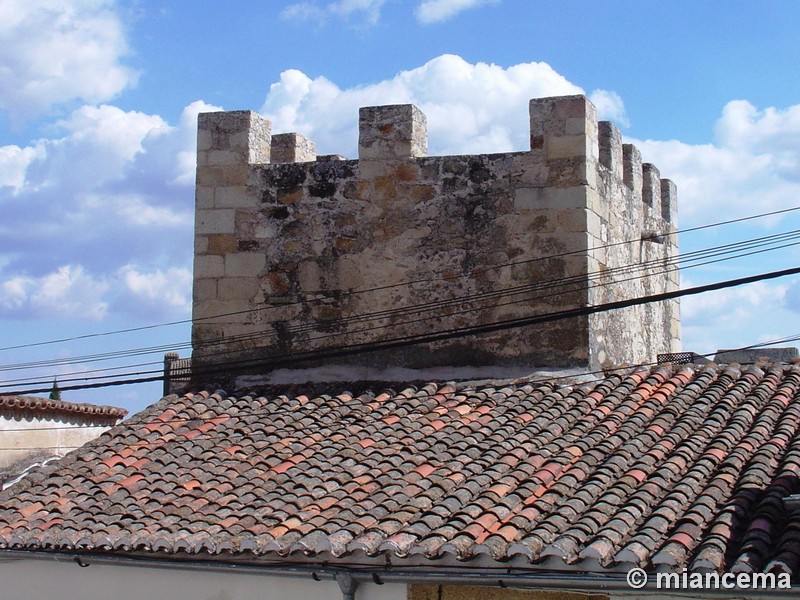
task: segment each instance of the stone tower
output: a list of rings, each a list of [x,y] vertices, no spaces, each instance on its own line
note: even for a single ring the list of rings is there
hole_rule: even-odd
[[[642,164],[638,149],[621,143],[620,131],[610,122],[598,122],[594,106],[583,95],[530,100],[530,151],[480,155],[427,156],[426,117],[413,105],[369,107],[360,109],[358,160],[349,160],[337,155],[317,156],[313,142],[296,133],[271,135],[271,122],[250,111],[207,113],[199,115],[195,235],[193,357],[196,366],[264,373],[277,367],[297,369],[324,366],[338,369],[341,377],[376,378],[395,366],[418,370],[443,369],[492,376],[520,375],[544,367],[601,367],[654,360],[657,353],[679,350],[679,313],[677,300],[472,335],[470,329],[518,318],[677,290],[676,189],[652,164]],[[411,346],[405,343],[438,332],[454,332],[449,338]]]

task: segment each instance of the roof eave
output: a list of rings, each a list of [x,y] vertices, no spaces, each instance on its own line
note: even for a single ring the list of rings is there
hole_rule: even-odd
[[[283,577],[306,577],[316,580],[335,580],[337,576],[346,573],[359,582],[414,584],[473,585],[488,587],[547,590],[631,593],[662,593],[651,582],[644,588],[635,589],[629,586],[623,572],[599,573],[582,571],[558,572],[532,567],[526,572],[521,572],[519,568],[510,566],[506,568],[469,566],[378,565],[349,563],[333,564],[322,560],[318,563],[285,561],[270,563],[255,561],[248,562],[211,558],[200,560],[192,557],[158,556],[150,554],[133,554],[125,555],[97,552],[67,552],[0,549],[0,560],[53,560],[59,562],[74,562],[78,568],[99,564],[122,566],[258,574]],[[747,589],[747,598],[774,596],[797,597],[800,587],[794,583],[790,589]],[[691,589],[692,596],[728,598],[738,590],[720,589]],[[689,590],[669,590],[678,593],[685,593]]]

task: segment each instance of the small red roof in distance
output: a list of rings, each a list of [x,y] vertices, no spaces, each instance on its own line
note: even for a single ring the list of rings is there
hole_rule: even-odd
[[[120,419],[126,417],[128,410],[112,406],[90,404],[86,403],[75,403],[34,396],[0,395],[0,413],[11,411],[21,411],[48,414],[65,414],[84,415],[88,417],[106,417],[112,419]]]

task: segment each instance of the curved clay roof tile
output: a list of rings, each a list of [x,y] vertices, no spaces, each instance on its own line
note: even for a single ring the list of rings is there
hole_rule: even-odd
[[[127,410],[113,406],[57,401],[46,398],[34,396],[0,396],[0,409],[7,408],[7,409],[46,413],[62,413],[90,415],[116,419],[124,418],[127,414]]]

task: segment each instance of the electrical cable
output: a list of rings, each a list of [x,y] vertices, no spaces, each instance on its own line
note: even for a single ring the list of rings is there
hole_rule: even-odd
[[[449,317],[526,302],[533,300],[539,301],[556,296],[562,297],[566,290],[558,290],[552,293],[492,304],[491,306],[480,306],[449,313]],[[126,366],[119,366],[114,368],[83,371],[79,373],[58,374],[62,382],[108,379],[117,375],[109,375],[97,377],[87,377],[88,373],[122,369]],[[367,328],[337,332],[332,334],[311,337],[305,342],[310,342],[377,330],[387,328],[383,325],[375,325]],[[606,286],[617,285],[624,282],[658,275],[663,273],[651,273],[645,275],[615,280],[608,284],[603,284],[599,286],[585,285],[570,291],[584,291]],[[262,341],[264,337],[270,337],[264,332],[249,334],[220,339],[220,343],[229,343],[233,341],[248,341],[254,339]],[[8,387],[12,385],[30,385],[47,383],[40,379],[31,377],[6,380],[0,387]],[[392,326],[402,325],[436,319],[441,316],[436,314],[428,317],[421,317],[412,314],[414,320],[395,322]],[[152,361],[128,366],[132,368],[138,366],[163,365],[163,361]],[[240,349],[217,352],[217,356],[223,356],[227,354],[238,354]],[[520,294],[507,289],[500,295],[505,298]],[[719,262],[726,259],[712,260],[689,266],[692,267]],[[139,371],[137,375],[159,373],[163,370]],[[562,287],[559,280],[543,287]],[[574,278],[576,283],[586,283],[583,277]],[[663,271],[681,270],[688,267],[674,267]],[[181,347],[191,347],[190,343],[185,343]],[[206,344],[198,347],[208,348],[211,344]],[[764,252],[766,250],[759,250],[748,254]],[[247,349],[253,351],[264,346]],[[51,381],[53,377],[49,375],[47,382]],[[73,374],[79,376],[70,378]]]
[[[185,319],[162,323],[68,337],[3,347],[0,347],[0,352],[5,351],[67,342],[136,332],[158,328],[186,324],[205,319],[190,319]],[[800,210],[800,205],[790,208],[767,212],[674,231],[665,233],[665,237],[692,232],[783,214]],[[576,254],[583,254],[587,250],[578,250],[569,252],[542,257],[538,257],[497,265],[457,276],[457,278],[471,277],[478,274],[503,268],[556,258],[560,258]],[[446,277],[415,280],[360,290],[353,290],[341,293],[345,295],[359,294],[434,281],[446,281],[452,278]],[[589,252],[621,245],[641,242],[642,238],[611,243],[591,248]],[[260,308],[222,314],[207,318],[218,318],[226,316],[233,316],[255,310],[264,310]],[[294,304],[315,301],[314,297],[294,302]]]
[[[601,376],[606,377],[610,374],[618,372],[631,372],[638,369],[658,366],[660,363],[651,361],[636,364],[563,375],[548,375],[541,379],[530,379],[524,378],[527,385],[547,385],[556,390],[556,381],[573,380],[578,376],[582,377],[591,376]],[[800,334],[794,334],[787,337],[760,342],[736,348],[725,349],[725,352],[735,352],[761,348],[800,341]],[[237,411],[236,416],[269,416],[272,420],[296,412],[296,407],[288,407],[277,411],[257,410]],[[206,424],[223,415],[217,415],[213,417],[202,417],[198,416],[186,417],[174,417],[164,420],[159,420],[159,423],[172,425],[198,422]],[[2,431],[20,432],[66,430],[74,429],[67,427],[35,427],[31,428],[19,428],[5,429]],[[695,356],[709,358],[719,351],[714,351],[702,354],[693,353]],[[43,448],[14,448],[24,450],[34,450]],[[405,382],[398,382],[404,385],[415,386]],[[383,382],[388,386],[396,382]],[[284,394],[276,392],[276,397]]]
[[[360,343],[347,346],[297,352],[291,354],[239,361],[239,368],[231,369],[229,363],[221,367],[208,367],[192,370],[192,376],[220,374],[257,367],[271,369],[300,361],[316,360],[393,349],[510,329],[594,314],[723,289],[800,273],[800,267],[796,267],[679,290],[649,295],[621,301],[616,301],[543,314],[502,320],[482,325],[449,329],[431,333],[391,338],[376,342]],[[106,387],[158,381],[163,381],[164,375],[137,378],[132,372],[133,379],[122,379],[114,381],[59,387],[63,391]],[[36,393],[49,392],[51,388],[43,388],[0,393],[0,395],[24,395]]]
[[[535,300],[540,301],[549,297],[562,296],[566,291],[560,290],[550,294],[531,298],[527,297],[517,300],[511,300],[489,306],[480,306],[449,313],[448,317],[499,307]],[[338,332],[326,335],[311,337],[306,342],[313,342],[321,340],[377,330],[386,328],[386,325],[376,325],[365,328]],[[46,381],[32,377],[18,379],[4,382],[0,387],[8,387],[12,385],[42,385],[50,381],[54,378],[50,376]],[[87,377],[86,374],[91,371],[80,372],[81,376],[65,379],[63,374],[59,375],[62,382],[100,380],[118,376],[117,374],[97,377]],[[265,332],[256,333],[222,339],[222,343],[229,343],[233,340],[242,341],[248,341],[254,339],[261,341],[266,337]],[[437,314],[426,317],[415,316],[414,320],[395,322],[392,326],[416,323],[429,320],[437,319],[441,316]],[[645,275],[614,281],[606,285],[616,285],[623,282],[657,275],[662,273],[651,273]],[[217,357],[229,354],[240,354],[241,349],[227,351],[223,350],[217,353]],[[136,375],[141,375],[161,373],[162,369],[136,372]],[[604,286],[593,286],[589,284],[570,291],[582,291]],[[719,262],[726,259],[718,259],[690,265],[692,267]],[[153,362],[130,366],[139,366],[159,364],[163,364],[163,361]],[[561,279],[554,282],[546,282],[554,285],[546,285],[545,287],[559,286]],[[266,348],[264,346],[250,347],[246,350],[253,351]],[[686,268],[687,267],[674,267],[670,269],[665,269],[664,272]],[[516,294],[508,294],[509,290],[503,290],[503,297],[512,296]],[[575,280],[585,283],[585,278],[579,277]],[[755,254],[766,250],[758,250],[747,254]],[[112,370],[119,370],[126,367],[121,366]],[[714,254],[705,254],[710,257]],[[191,347],[187,342],[186,347]],[[79,375],[77,373],[68,375]]]
[[[344,318],[320,322],[302,323],[287,327],[285,333],[294,334],[310,331],[380,318],[385,319],[458,305],[479,300],[517,295],[533,291],[561,287],[573,282],[585,282],[587,277],[591,281],[601,276],[608,278],[614,274],[644,269],[657,264],[666,272],[664,260],[659,258],[650,261],[633,263],[573,277],[534,283],[431,302],[353,315]],[[171,344],[117,351],[105,353],[60,359],[52,359],[7,365],[0,367],[0,372],[7,371],[92,362],[178,350],[192,346],[185,342],[177,342]],[[740,252],[735,258],[746,255],[741,253],[742,249],[762,246],[768,243],[800,238],[800,229],[703,249],[675,257],[666,263],[685,263],[717,254],[728,254]],[[246,334],[221,338],[219,342],[225,344],[254,337],[269,337],[271,332],[260,332],[256,334]],[[205,340],[204,344],[210,346],[215,344],[216,340]],[[609,283],[609,285],[619,284],[618,280]],[[771,250],[787,247],[783,245]],[[538,296],[530,300],[543,298]],[[142,366],[149,363],[139,363]]]

